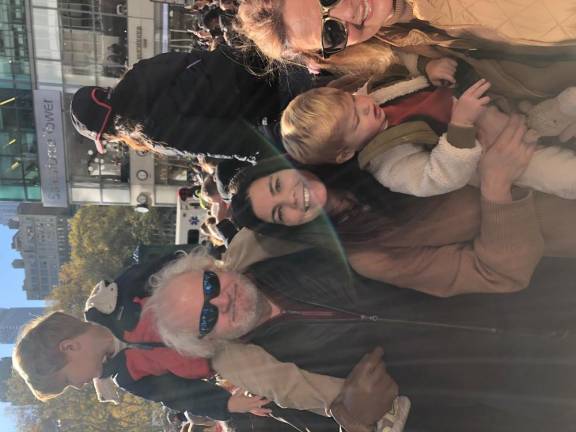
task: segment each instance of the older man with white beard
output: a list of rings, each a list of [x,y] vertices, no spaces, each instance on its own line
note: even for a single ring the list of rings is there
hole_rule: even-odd
[[[155,279],[156,290],[148,304],[156,314],[161,335],[167,344],[191,355],[212,355],[223,340],[240,339],[260,346],[281,361],[292,362],[305,370],[344,378],[363,355],[377,345],[384,346],[384,358],[389,374],[400,384],[400,391],[412,400],[413,407],[406,430],[431,431],[474,431],[493,432],[543,428],[565,430],[576,421],[576,364],[569,360],[576,355],[576,337],[570,335],[563,338],[545,337],[528,332],[512,332],[474,325],[457,325],[447,322],[429,322],[383,318],[382,313],[387,307],[374,287],[363,289],[356,280],[358,290],[363,290],[363,299],[351,291],[345,269],[335,267],[331,254],[309,249],[299,253],[254,264],[241,274],[222,267],[219,263],[204,256],[185,257],[161,271]],[[233,382],[242,384],[242,374],[258,374],[257,370],[248,371],[240,364],[237,370],[226,374]],[[206,291],[207,279],[219,289]]]

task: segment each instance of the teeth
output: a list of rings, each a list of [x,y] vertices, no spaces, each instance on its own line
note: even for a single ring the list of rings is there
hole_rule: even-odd
[[[303,193],[304,199],[304,211],[308,211],[309,207],[309,191],[307,187],[304,187]]]

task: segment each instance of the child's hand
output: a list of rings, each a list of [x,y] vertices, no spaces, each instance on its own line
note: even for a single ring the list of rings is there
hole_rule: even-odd
[[[483,78],[467,89],[455,103],[452,112],[451,123],[456,125],[469,127],[474,125],[478,119],[485,111],[490,100],[489,96],[483,96],[486,91],[490,88],[491,84]]]
[[[457,67],[457,62],[453,59],[446,57],[435,59],[428,62],[425,68],[427,77],[432,84],[437,87],[451,87],[456,84],[455,75]]]
[[[270,401],[264,398],[246,395],[240,391],[235,391],[230,398],[228,402],[228,410],[231,412],[236,412],[241,413],[250,412],[255,415],[267,416],[272,410],[262,407],[270,402]]]

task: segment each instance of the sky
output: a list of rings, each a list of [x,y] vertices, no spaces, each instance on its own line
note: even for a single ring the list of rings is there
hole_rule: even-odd
[[[12,268],[11,263],[15,258],[20,258],[20,254],[11,248],[11,240],[16,231],[8,229],[6,226],[0,225],[0,280],[2,280],[2,285],[0,288],[0,308],[13,307],[40,307],[44,306],[44,302],[40,301],[32,301],[26,300],[25,292],[21,289],[24,277],[24,270]],[[0,431],[5,432],[17,432],[14,419],[7,414],[6,408],[9,404],[0,403]],[[11,356],[12,345],[0,344],[0,357]]]

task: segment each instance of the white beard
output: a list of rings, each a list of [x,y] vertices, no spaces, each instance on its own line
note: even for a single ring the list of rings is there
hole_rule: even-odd
[[[241,292],[239,287],[239,291],[235,299],[236,302],[241,301],[237,306],[241,306],[241,312],[242,316],[237,316],[235,328],[228,331],[224,334],[219,335],[221,339],[230,340],[237,339],[245,335],[257,327],[263,316],[266,310],[266,300],[262,293],[261,294],[249,278],[241,277]]]
[[[160,334],[165,343],[169,346],[175,349],[184,355],[206,357],[212,357],[220,343],[229,340],[237,339],[253,330],[261,321],[268,309],[265,296],[257,290],[256,286],[247,277],[241,277],[238,282],[239,286],[239,291],[233,301],[241,301],[237,306],[241,314],[235,321],[235,327],[231,329],[215,338],[210,334],[200,340],[187,329],[160,329]]]

